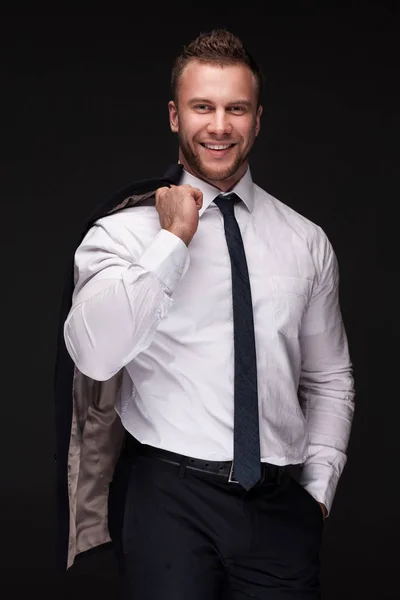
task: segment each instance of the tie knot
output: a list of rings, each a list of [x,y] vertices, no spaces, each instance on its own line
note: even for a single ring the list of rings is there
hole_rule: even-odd
[[[234,214],[234,204],[241,201],[240,197],[234,192],[230,192],[226,193],[222,193],[217,196],[214,200],[214,202],[219,208],[223,214]]]

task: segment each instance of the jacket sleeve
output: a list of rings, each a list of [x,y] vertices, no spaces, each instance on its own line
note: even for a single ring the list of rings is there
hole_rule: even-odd
[[[104,381],[109,379],[136,356],[150,345],[160,322],[166,316],[173,301],[172,294],[186,272],[190,262],[188,248],[180,238],[162,228],[145,249],[131,230],[127,236],[118,219],[106,217],[96,222],[86,235],[75,253],[74,262],[74,289],[71,308],[64,324],[64,337],[67,350],[79,370],[84,374],[98,381]]]

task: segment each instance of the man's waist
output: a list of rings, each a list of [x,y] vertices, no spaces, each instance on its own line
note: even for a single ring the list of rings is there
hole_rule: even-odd
[[[215,461],[230,461],[233,457],[233,430],[217,419],[214,423],[210,417],[202,422],[192,423],[189,418],[185,421],[182,417],[176,419],[176,407],[169,420],[165,414],[161,420],[159,413],[152,416],[151,412],[146,415],[136,406],[132,404],[121,411],[118,405],[117,410],[124,427],[131,435],[142,443],[188,456]],[[306,460],[308,444],[307,431],[300,421],[296,436],[295,434],[296,426],[289,427],[287,423],[278,433],[276,422],[271,428],[266,424],[260,424],[260,431],[261,461],[279,466],[284,466],[288,464],[301,464]],[[274,433],[269,435],[270,430]]]
[[[146,456],[161,460],[172,465],[190,469],[189,470],[208,473],[220,476],[234,482],[234,460],[217,460],[193,456],[151,445],[142,443],[127,431],[124,444],[124,451],[128,454]],[[301,463],[295,463],[278,458],[277,463],[261,460],[262,475],[264,479],[278,479],[287,471],[293,474],[299,474],[301,470]]]

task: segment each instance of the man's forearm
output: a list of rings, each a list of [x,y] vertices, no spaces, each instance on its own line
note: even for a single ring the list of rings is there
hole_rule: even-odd
[[[70,312],[64,326],[64,336],[67,349],[79,370],[90,377],[100,381],[107,380],[150,344],[159,323],[166,313],[172,300],[165,292],[161,283],[153,274],[144,272],[139,266],[134,266],[126,271],[120,280],[108,281],[103,279],[102,284],[109,284],[92,297],[77,304]]]
[[[188,250],[182,240],[167,231],[160,231],[151,244],[139,258],[131,257],[128,246],[122,253],[120,241],[112,232],[104,232],[100,227],[81,245],[76,254],[76,270],[78,274],[72,307],[64,325],[64,338],[68,352],[81,372],[96,380],[103,381],[110,378],[142,351],[150,345],[160,322],[166,315],[173,301],[171,295],[183,276],[189,264]]]

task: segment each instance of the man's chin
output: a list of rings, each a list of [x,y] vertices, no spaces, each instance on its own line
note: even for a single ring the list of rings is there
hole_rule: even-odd
[[[212,182],[217,182],[228,179],[234,175],[237,170],[237,166],[233,165],[225,167],[215,168],[205,165],[202,162],[198,167],[199,173],[201,177],[208,180]]]

